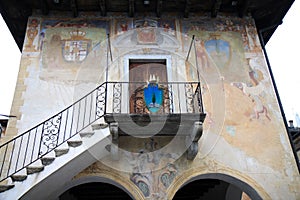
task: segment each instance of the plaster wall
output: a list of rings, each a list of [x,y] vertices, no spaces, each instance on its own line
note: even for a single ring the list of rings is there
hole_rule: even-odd
[[[199,142],[199,153],[194,161],[187,161],[184,155],[185,150],[178,150],[181,140],[166,142],[162,138],[149,139],[137,144],[134,139],[124,142],[121,161],[105,160],[95,164],[94,167],[109,164],[105,168],[98,167],[94,170],[87,169],[77,176],[103,175],[109,166],[117,166],[112,171],[125,179],[121,183],[126,189],[126,184],[136,189],[145,199],[162,198],[171,198],[182,185],[191,178],[208,173],[217,173],[226,174],[248,183],[264,199],[300,199],[300,181],[299,174],[277,102],[253,20],[249,17],[243,18],[221,15],[215,18],[204,15],[192,16],[187,19],[180,18],[173,15],[163,16],[159,19],[149,16],[129,18],[122,14],[108,17],[100,17],[92,13],[83,13],[76,19],[56,16],[48,17],[34,16],[29,19],[23,51],[19,76],[11,113],[18,116],[16,121],[8,125],[7,134],[21,133],[61,110],[106,80],[106,70],[108,66],[108,81],[128,81],[126,64],[130,57],[140,58],[160,56],[168,60],[167,69],[169,81],[198,81],[198,72],[201,80],[204,106],[207,114],[204,126],[204,133]],[[151,27],[156,27],[154,37],[140,38],[136,27],[146,22]],[[107,59],[108,46],[107,33],[109,33],[113,60]],[[191,42],[192,35],[196,35],[187,62],[186,58]],[[127,149],[132,149],[136,152],[144,151],[148,157],[143,159],[141,153],[133,153]],[[144,180],[143,185],[138,181],[140,177],[146,177],[148,182]],[[171,144],[164,150],[166,144]],[[122,170],[126,165],[126,171]]]

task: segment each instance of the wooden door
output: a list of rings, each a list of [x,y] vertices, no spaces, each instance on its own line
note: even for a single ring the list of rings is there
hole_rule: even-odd
[[[143,114],[149,113],[145,105],[145,103],[143,99],[143,87],[145,87],[147,82],[149,79],[150,75],[155,75],[155,76],[158,80],[159,83],[167,83],[167,77],[166,62],[164,61],[157,62],[151,61],[134,61],[129,63],[129,79],[130,83],[129,87],[130,99],[130,113],[134,113]]]

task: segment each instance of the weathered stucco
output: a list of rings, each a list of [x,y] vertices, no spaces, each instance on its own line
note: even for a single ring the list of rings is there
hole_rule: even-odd
[[[54,16],[50,18],[38,17],[31,17],[28,22],[27,35],[25,39],[19,75],[11,113],[18,116],[17,121],[11,121],[7,130],[7,134],[21,133],[64,108],[105,81],[107,42],[106,37],[109,32],[112,48],[113,62],[109,61],[109,80],[120,81],[128,80],[126,61],[130,56],[140,59],[161,56],[169,61],[170,67],[167,63],[168,79],[174,81],[198,81],[197,68],[200,75],[206,117],[203,135],[199,142],[199,152],[195,160],[187,162],[184,151],[177,151],[180,140],[173,142],[172,138],[162,138],[146,139],[138,142],[134,139],[122,139],[119,146],[123,159],[115,161],[107,157],[94,164],[76,176],[73,181],[84,177],[97,176],[109,179],[123,187],[136,199],[172,198],[180,187],[191,180],[206,174],[225,174],[248,184],[264,199],[300,199],[300,183],[299,174],[280,112],[262,50],[259,42],[254,23],[250,17],[242,18],[220,15],[214,19],[207,16],[197,16],[184,19],[173,16],[163,16],[160,20],[152,17],[128,18],[123,15],[104,18],[91,14],[83,15],[75,19],[63,18]],[[139,38],[135,26],[139,20],[143,22],[147,21],[158,29],[155,39]],[[189,60],[185,61],[192,35],[195,35],[195,42],[190,54]],[[138,176],[148,178],[145,186],[138,185]],[[166,151],[162,151],[169,143],[171,147]],[[76,49],[77,45],[81,45],[81,49]],[[142,191],[141,187],[148,187]]]

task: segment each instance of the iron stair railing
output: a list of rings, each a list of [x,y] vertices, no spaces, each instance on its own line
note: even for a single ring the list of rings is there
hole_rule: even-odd
[[[0,182],[15,174],[35,162],[67,141],[72,138],[87,127],[107,114],[122,113],[130,113],[143,114],[148,113],[145,103],[141,99],[139,92],[143,92],[143,88],[148,84],[144,82],[105,82],[89,93],[65,109],[36,126],[8,141],[0,146],[0,160],[2,163],[0,167]],[[166,83],[159,83],[159,87],[163,89],[164,93],[164,100],[160,114],[197,113],[203,113],[201,89],[199,82],[168,82]],[[128,107],[128,99],[131,105],[132,109]]]
[[[105,103],[107,83],[103,83],[95,89],[71,105],[55,115],[44,121],[38,125],[8,141],[0,146],[0,159],[2,163],[0,167],[0,182],[20,171],[33,163],[64,143],[65,142],[99,119],[104,116],[106,103]]]

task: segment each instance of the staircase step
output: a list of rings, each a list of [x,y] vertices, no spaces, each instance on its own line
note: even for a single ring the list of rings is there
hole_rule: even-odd
[[[44,170],[44,166],[43,165],[41,166],[29,166],[26,168],[28,176],[30,174],[32,174],[37,173],[43,171]]]
[[[0,193],[3,192],[4,192],[14,187],[14,184],[6,184],[4,185],[0,184]]]
[[[75,135],[67,141],[68,146],[71,147],[77,147],[81,145],[82,143],[82,139],[79,134],[77,134]]]
[[[25,180],[26,178],[27,180],[27,175],[28,177],[26,170],[26,168],[23,168],[23,169],[14,174],[10,176],[12,182],[20,182]]]
[[[39,159],[41,160],[41,161],[44,166],[49,165],[55,160],[55,157],[43,157]]]
[[[19,182],[24,181],[27,177],[27,175],[25,174],[15,174],[11,176],[11,178],[14,182],[18,181]]]
[[[92,124],[91,126],[93,130],[97,130],[107,128],[108,126],[108,124],[106,123],[98,123],[96,124]]]
[[[82,143],[82,141],[80,140],[71,140],[67,141],[67,142],[70,147],[77,147],[81,145]]]
[[[61,156],[67,153],[68,153],[69,149],[70,148],[57,148],[55,149],[54,150],[56,158],[57,157]]]
[[[89,137],[93,136],[95,132],[91,131],[89,132],[83,132],[79,133],[80,136],[84,138],[85,137],[89,138]]]

